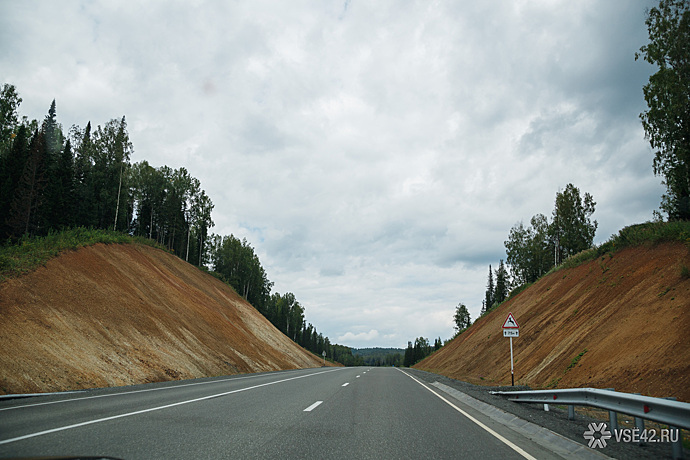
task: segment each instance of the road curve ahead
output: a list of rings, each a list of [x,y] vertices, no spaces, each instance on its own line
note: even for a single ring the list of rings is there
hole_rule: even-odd
[[[499,458],[559,458],[537,444],[477,414],[464,410],[462,404],[435,388],[430,388],[403,370],[392,368],[322,368],[175,382],[0,401],[0,457],[79,456],[105,456],[125,459],[216,458],[316,459]]]

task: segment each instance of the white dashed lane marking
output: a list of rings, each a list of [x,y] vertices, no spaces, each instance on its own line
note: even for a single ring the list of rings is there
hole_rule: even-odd
[[[311,405],[305,409],[304,408],[304,412],[310,412],[317,407],[323,403],[323,401],[317,401]]]

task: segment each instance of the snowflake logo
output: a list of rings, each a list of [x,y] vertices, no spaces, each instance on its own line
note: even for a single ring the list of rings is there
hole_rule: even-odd
[[[610,432],[607,428],[606,423],[590,423],[588,426],[588,430],[583,433],[584,439],[589,441],[588,447],[593,448],[598,448],[596,447],[604,448],[607,446],[606,441],[612,437]],[[598,432],[599,436],[595,436]]]

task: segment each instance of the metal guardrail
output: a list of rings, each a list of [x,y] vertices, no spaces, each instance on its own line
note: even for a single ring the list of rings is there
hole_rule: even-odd
[[[619,392],[608,390],[589,388],[577,388],[575,389],[539,390],[529,391],[504,391],[490,392],[494,394],[501,395],[511,401],[520,402],[554,404],[582,406],[591,406],[673,426],[679,428],[690,429],[690,403],[681,402],[672,400]]]
[[[569,419],[574,419],[574,406],[588,406],[600,408],[609,411],[610,429],[617,429],[617,413],[622,413],[635,417],[636,427],[644,428],[644,419],[668,425],[672,429],[690,429],[690,403],[676,401],[671,398],[658,398],[614,391],[610,389],[577,388],[573,389],[538,390],[528,391],[492,391],[491,394],[503,396],[512,401],[518,402],[569,405]],[[673,458],[683,458],[681,436],[673,445]]]

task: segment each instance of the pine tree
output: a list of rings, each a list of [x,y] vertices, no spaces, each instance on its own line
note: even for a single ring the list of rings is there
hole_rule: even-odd
[[[46,182],[45,174],[46,166],[46,151],[43,130],[37,130],[32,137],[27,160],[24,165],[23,171],[14,193],[7,222],[10,234],[15,237],[19,237],[25,234],[31,234],[38,233],[41,229],[42,217],[41,212],[44,199],[43,193]]]
[[[68,139],[61,153],[48,165],[49,179],[46,186],[46,226],[49,228],[59,229],[69,227],[75,225],[74,213],[73,212],[75,204],[74,197],[74,171],[73,158],[70,141]]]
[[[493,307],[495,294],[495,289],[491,265],[489,265],[489,272],[486,292],[485,295],[485,305],[486,310],[490,310]]]
[[[82,133],[78,128],[73,134],[73,142],[75,142],[74,179],[74,188],[75,206],[74,210],[75,218],[75,226],[94,227],[97,225],[97,209],[95,189],[93,169],[93,160],[95,155],[94,146],[91,135],[91,124],[89,121],[86,127]]]
[[[7,156],[0,157],[0,236],[3,240],[14,233],[8,222],[11,213],[11,209],[15,194],[18,187],[24,171],[25,165],[29,157],[29,141],[28,128],[22,124],[18,129]]]
[[[408,341],[408,345],[405,351],[404,357],[403,364],[406,367],[410,367],[415,364],[414,359],[414,349],[412,343],[413,342]]]
[[[508,278],[508,274],[502,259],[500,261],[498,270],[496,272],[496,285],[494,295],[494,300],[497,305],[501,303],[507,298],[509,291],[510,287],[510,283]]]
[[[44,163],[45,177],[46,181],[42,199],[42,212],[36,216],[40,221],[37,225],[45,231],[54,228],[58,228],[65,225],[66,213],[72,211],[65,209],[65,199],[63,187],[63,175],[72,176],[71,164],[67,166],[69,170],[61,171],[61,154],[63,150],[62,141],[63,136],[60,127],[57,122],[55,100],[53,100],[41,128],[43,133],[45,154]],[[68,181],[67,176],[64,181]]]
[[[57,121],[56,110],[56,103],[54,98],[43,123],[43,127],[47,154],[51,161],[55,159],[55,158],[62,149],[62,134],[61,129]]]

